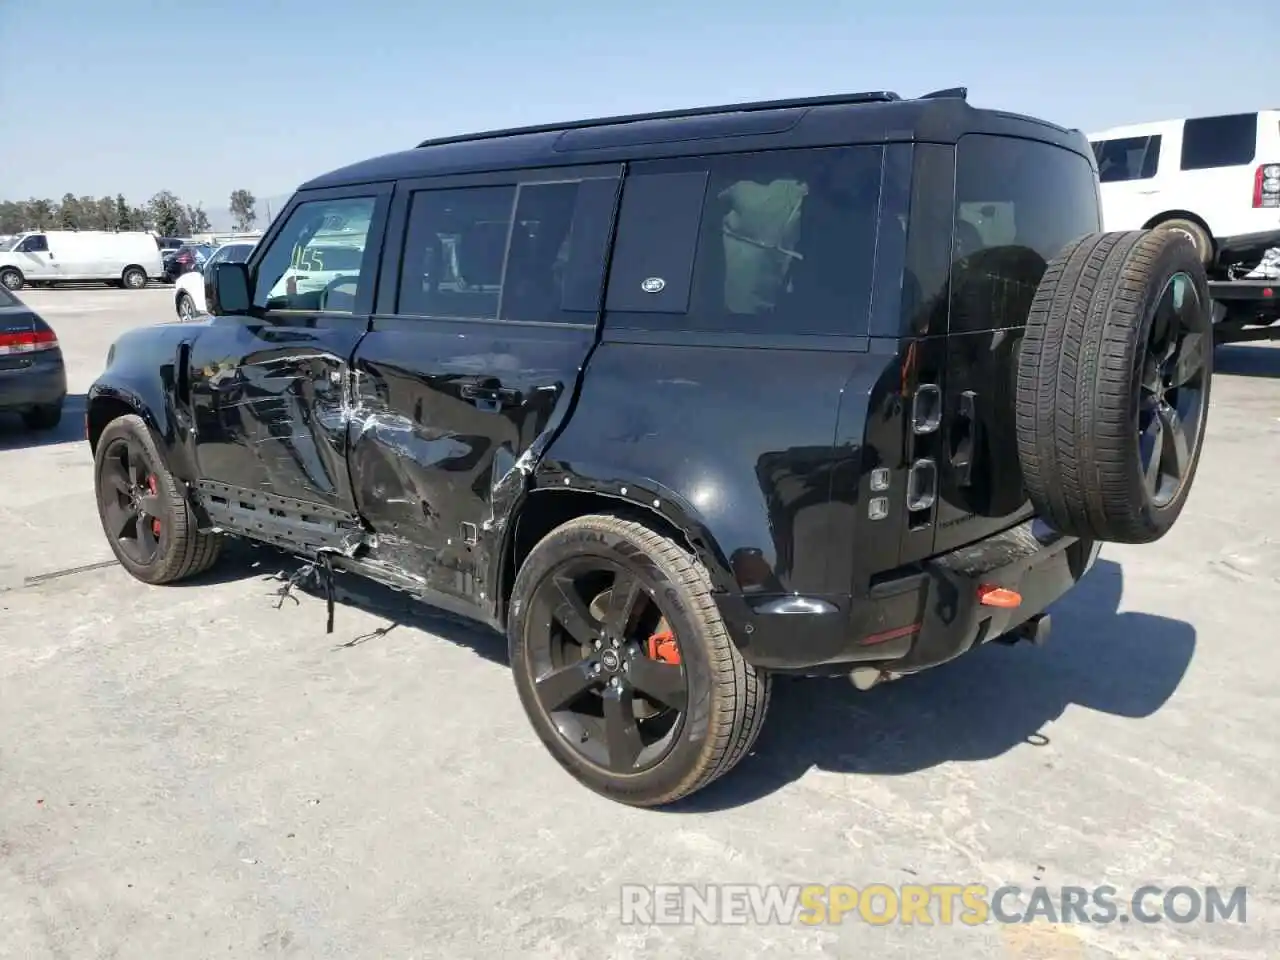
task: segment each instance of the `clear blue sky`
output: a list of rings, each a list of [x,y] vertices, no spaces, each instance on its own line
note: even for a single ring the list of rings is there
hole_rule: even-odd
[[[1088,130],[1123,122],[1280,106],[1280,51],[1273,4],[1227,0],[1076,0],[1064,3],[916,0],[886,3],[732,0],[456,0],[208,0],[0,0],[0,199],[123,192],[138,204],[162,188],[216,210],[232,189],[245,186],[261,198],[289,193],[299,181],[348,162],[412,145],[424,137],[494,127],[707,103],[889,88],[905,96],[966,84],[973,102],[1032,114]]]

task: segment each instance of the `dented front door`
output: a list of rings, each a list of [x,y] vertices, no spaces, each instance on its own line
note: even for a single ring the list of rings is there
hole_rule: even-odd
[[[349,191],[317,191],[299,195],[283,213],[248,265],[254,292],[252,315],[214,317],[192,342],[189,363],[190,401],[200,479],[354,513],[354,505],[347,462],[351,359],[368,328],[378,253],[391,189],[378,185]],[[343,250],[345,269],[328,278],[322,288],[305,282],[318,252]]]
[[[497,566],[508,524],[535,460],[569,409],[580,373],[595,342],[605,261],[621,170],[612,166],[404,182],[397,186],[387,236],[404,238],[402,249],[389,250],[380,280],[378,310],[354,357],[355,411],[352,421],[350,464],[356,505],[377,535],[373,558],[431,589],[484,607],[492,597]]]

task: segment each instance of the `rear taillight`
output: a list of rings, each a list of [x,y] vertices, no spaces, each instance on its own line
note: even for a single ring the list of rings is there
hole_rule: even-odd
[[[1253,208],[1280,207],[1280,163],[1270,163],[1258,166],[1255,173],[1255,179],[1253,195]]]
[[[0,332],[0,356],[32,353],[55,349],[59,346],[56,335],[50,330],[44,331]]]

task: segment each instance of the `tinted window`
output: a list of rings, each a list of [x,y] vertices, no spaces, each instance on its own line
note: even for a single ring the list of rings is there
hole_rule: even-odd
[[[423,191],[412,194],[396,312],[409,315],[533,322],[592,323],[597,312],[617,186],[614,178],[501,186]]]
[[[304,202],[294,209],[259,263],[255,281],[254,306],[261,309],[320,311],[342,313],[351,313],[362,282],[371,275],[365,250],[376,201],[373,196]]]
[[[1099,169],[1099,180],[1105,183],[1153,178],[1157,173],[1161,140],[1160,134],[1155,136],[1114,139],[1096,142],[1093,146]]]
[[[49,250],[47,239],[44,235],[33,235],[26,238],[18,248],[19,252],[35,253],[38,252],[46,252]]]
[[[222,258],[229,262],[235,263],[247,261],[253,249],[253,245],[229,245],[221,250]]]
[[[603,260],[608,247],[608,229],[617,183],[614,179],[573,182],[524,184],[519,188],[500,305],[500,319],[515,321],[546,321],[593,322],[594,317],[566,315],[576,311],[598,312]]]
[[[1190,119],[1184,122],[1181,164],[1183,170],[1207,169],[1248,164],[1256,158],[1257,113],[1242,114]]]
[[[701,161],[703,169],[640,176],[627,180],[610,280],[608,304],[613,326],[710,331],[791,334],[866,334],[877,226],[882,147],[764,152]]]
[[[1087,159],[1073,152],[1039,142],[982,135],[963,136],[956,150],[956,202],[949,330],[960,332],[1022,326],[1048,261],[1079,236],[1101,229],[1095,174]]]
[[[505,186],[416,192],[412,195],[396,312],[411,315],[496,319],[502,287],[502,272],[516,191],[515,187]]]

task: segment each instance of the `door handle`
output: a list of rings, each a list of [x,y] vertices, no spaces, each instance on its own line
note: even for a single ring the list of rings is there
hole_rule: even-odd
[[[478,406],[499,408],[518,405],[521,401],[521,394],[518,390],[502,387],[500,383],[490,380],[477,383],[464,383],[460,388],[460,395],[465,399],[470,400]]]

